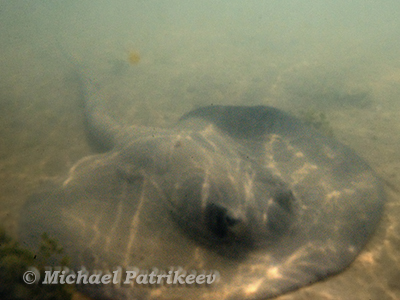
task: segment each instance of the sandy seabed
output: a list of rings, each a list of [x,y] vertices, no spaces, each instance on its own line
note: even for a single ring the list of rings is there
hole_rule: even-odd
[[[333,96],[329,101],[318,100],[318,95],[329,95],[332,91],[319,92],[307,103],[307,95],[301,94],[301,101],[296,101],[296,93],[299,89],[299,78],[302,72],[311,79],[318,77],[318,66],[302,64],[300,68],[290,67],[280,72],[279,68],[260,66],[263,57],[254,57],[248,68],[256,68],[246,76],[246,66],[226,47],[225,57],[221,57],[219,66],[209,62],[206,54],[202,53],[196,59],[167,53],[162,57],[154,53],[141,53],[141,61],[131,66],[125,57],[112,48],[92,54],[91,65],[97,65],[93,74],[98,74],[100,85],[104,91],[105,105],[110,108],[111,116],[121,116],[122,122],[154,126],[167,126],[172,124],[185,112],[198,106],[212,104],[262,104],[276,106],[293,113],[311,107],[318,111],[324,111],[337,139],[352,148],[371,165],[384,182],[387,199],[382,220],[373,237],[355,261],[342,273],[294,292],[278,297],[279,300],[332,299],[376,300],[400,299],[400,108],[400,72],[389,66],[382,66],[379,76],[365,83],[365,89],[368,93],[368,101],[351,103],[351,96],[347,103],[341,96],[339,105]],[[52,45],[37,50],[24,43],[16,47],[4,47],[0,61],[0,69],[3,74],[0,84],[0,133],[2,146],[0,151],[0,223],[12,236],[16,236],[18,212],[29,195],[41,186],[66,174],[69,168],[80,158],[91,153],[85,139],[79,102],[78,84],[74,78],[72,67]],[[237,62],[234,72],[223,71],[227,63]],[[307,91],[312,95],[312,87],[308,86]],[[85,61],[85,55],[79,56],[79,60]],[[77,294],[74,299],[85,299]]]

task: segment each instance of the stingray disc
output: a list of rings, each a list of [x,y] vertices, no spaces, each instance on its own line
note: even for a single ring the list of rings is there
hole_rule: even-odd
[[[72,260],[72,269],[76,271],[84,266],[87,271],[122,272],[118,284],[79,284],[78,288],[95,299],[266,299],[309,284],[342,270],[352,262],[374,230],[381,215],[384,198],[381,184],[369,166],[349,148],[321,134],[290,115],[271,107],[212,106],[195,110],[183,116],[175,128],[169,129],[139,128],[115,128],[124,132],[115,136],[108,152],[83,158],[73,167],[65,180],[54,188],[32,196],[22,211],[20,231],[22,242],[31,248],[37,245],[43,231],[58,240]],[[127,274],[135,275],[132,279],[133,284],[123,284]],[[95,127],[96,137],[101,144],[101,130]]]

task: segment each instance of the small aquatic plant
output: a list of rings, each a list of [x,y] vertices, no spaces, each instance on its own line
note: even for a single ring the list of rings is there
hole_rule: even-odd
[[[48,263],[50,259],[62,255],[63,251],[56,241],[43,234],[37,255],[22,247],[14,240],[6,234],[4,229],[0,227],[0,276],[1,280],[0,289],[0,299],[5,300],[30,300],[34,299],[47,300],[67,300],[72,299],[72,295],[74,288],[70,285],[63,285],[53,284],[49,285],[37,284],[26,284],[23,280],[23,275],[30,267],[34,267],[38,269],[40,274],[44,274],[44,268]],[[59,262],[59,266],[67,266],[68,260],[65,256]]]

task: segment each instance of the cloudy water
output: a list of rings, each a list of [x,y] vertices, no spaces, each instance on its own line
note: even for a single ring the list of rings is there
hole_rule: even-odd
[[[270,105],[319,124],[341,142],[349,146],[365,159],[384,181],[387,200],[382,220],[374,236],[352,265],[339,275],[277,298],[282,300],[317,299],[400,299],[400,89],[400,1],[353,1],[232,1],[175,1],[134,0],[94,1],[22,1],[3,1],[0,6],[0,224],[10,236],[16,237],[19,211],[28,196],[42,186],[65,175],[76,161],[92,152],[85,139],[79,85],[75,71],[78,66],[102,91],[102,104],[111,115],[121,123],[160,127],[172,126],[183,113],[202,106],[222,104],[233,105]]]

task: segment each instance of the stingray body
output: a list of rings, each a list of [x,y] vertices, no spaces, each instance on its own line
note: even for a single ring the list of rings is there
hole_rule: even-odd
[[[90,140],[102,153],[86,157],[77,162],[64,180],[53,188],[34,195],[27,202],[22,212],[20,228],[21,242],[34,250],[43,232],[57,239],[71,259],[73,269],[84,267],[88,270],[112,271],[117,269],[154,270],[166,273],[175,270],[219,275],[217,280],[211,284],[153,284],[128,286],[87,284],[78,285],[79,290],[96,299],[266,299],[309,284],[342,270],[352,262],[375,229],[380,217],[384,200],[381,184],[369,166],[349,148],[330,138],[324,136],[295,118],[275,108],[263,106],[209,106],[192,111],[183,116],[174,128],[160,129],[133,126],[125,128],[112,121],[98,108],[101,98],[86,80],[85,104],[87,129]]]

